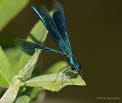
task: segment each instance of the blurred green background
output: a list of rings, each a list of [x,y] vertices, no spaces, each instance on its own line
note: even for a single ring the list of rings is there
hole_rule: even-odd
[[[54,93],[52,92],[48,92],[46,97],[44,103],[98,103],[104,99],[97,99],[97,97],[111,97],[109,98],[115,97],[120,98],[120,91],[122,86],[120,83],[120,76],[122,65],[121,66],[122,54],[122,1],[120,0],[92,0],[58,0],[63,5],[65,12],[68,31],[69,36],[71,43],[73,52],[79,63],[83,64],[82,69],[83,75],[86,82],[88,86],[82,87],[74,86],[70,86],[63,88],[60,92]],[[17,16],[0,32],[0,36],[5,36],[13,38],[26,38],[34,24],[38,21],[38,18],[31,8],[31,6],[35,6],[39,9],[40,5],[45,4],[51,11],[52,0],[30,0],[29,4]],[[38,68],[44,70],[53,64],[55,64],[57,61],[64,60],[64,58],[62,55],[50,52],[43,52],[38,62]],[[58,48],[50,36],[48,36],[44,45],[45,45],[51,48],[58,49]]]

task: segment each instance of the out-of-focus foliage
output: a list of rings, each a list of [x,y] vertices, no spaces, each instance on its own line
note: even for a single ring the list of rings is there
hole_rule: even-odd
[[[36,87],[32,89],[29,95],[30,99],[33,100],[37,99],[39,94],[42,93],[46,94],[44,92],[44,88],[40,87]]]
[[[12,73],[12,69],[7,57],[1,47],[0,48],[0,86],[5,87],[9,86],[10,82],[11,82],[11,78],[10,78]]]
[[[15,103],[29,103],[30,99],[28,96],[25,95],[23,96],[18,97]]]
[[[0,46],[4,49],[16,47],[15,46],[14,42],[13,44],[14,38],[13,36],[12,38],[11,34],[10,36],[8,32],[8,34],[4,34],[3,32],[0,32]]]
[[[28,4],[29,0],[0,0],[0,31],[7,25],[9,21],[17,15],[24,7]]]
[[[41,103],[44,99],[46,94],[46,90],[45,92],[44,88],[40,87],[42,88],[38,87],[34,87],[32,90],[32,91],[29,95],[29,96],[34,103],[36,102],[39,103],[37,102]]]
[[[22,52],[20,52],[22,51],[17,48],[19,47],[11,47],[13,48],[9,48],[5,50],[5,53],[8,58],[9,61],[13,69],[14,67],[15,69],[16,65],[15,63],[17,63],[18,59],[19,58],[20,58]]]

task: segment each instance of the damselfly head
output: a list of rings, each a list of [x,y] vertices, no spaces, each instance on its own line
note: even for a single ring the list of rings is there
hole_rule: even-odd
[[[72,66],[72,70],[75,70],[82,78],[81,66],[81,64],[76,64]]]

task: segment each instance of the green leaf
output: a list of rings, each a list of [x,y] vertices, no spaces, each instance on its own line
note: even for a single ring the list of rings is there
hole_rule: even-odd
[[[30,77],[35,65],[35,64],[37,61],[41,50],[37,49],[39,50],[36,50],[35,54],[33,56],[29,56],[26,54],[22,52],[22,54],[19,61],[18,62],[17,67],[15,69],[15,74],[18,74],[19,71],[22,70],[20,73],[21,76],[21,73],[23,77],[24,75],[24,79],[26,79]],[[47,31],[45,27],[41,21],[39,21],[34,27],[31,32],[27,39],[28,41],[37,42],[43,43],[45,40],[47,33]]]
[[[18,92],[21,85],[21,84],[20,80],[15,80],[10,86],[0,100],[0,103],[13,103],[13,101],[14,101],[16,97]]]
[[[7,87],[10,83],[12,79],[11,76],[12,71],[10,65],[10,64],[7,57],[1,47],[0,48],[0,86],[5,87]]]
[[[0,33],[0,44],[3,49],[10,48],[14,47],[15,45],[13,41],[15,40],[11,35],[1,32]]]
[[[25,82],[26,87],[27,86],[38,87],[43,87],[45,89],[52,91],[58,91],[64,87],[68,85],[78,85],[82,86],[86,85],[83,79],[75,72],[71,70],[63,74],[62,72],[59,73],[57,77],[57,73],[49,74],[36,77],[29,80]]]
[[[36,103],[38,99],[39,101],[39,103],[42,101],[43,101],[44,98],[46,93],[45,92],[44,88],[40,87],[34,87],[30,93],[29,94],[30,99],[35,101]]]
[[[16,62],[17,64],[18,59],[21,55],[21,50],[19,48],[15,47],[11,48],[7,49],[6,48],[5,53],[8,58],[9,62],[11,63],[11,67],[14,68],[16,67]]]
[[[18,97],[15,103],[29,103],[30,99],[28,96],[25,95],[23,96]]]
[[[34,87],[36,88],[33,88],[29,94],[29,96],[31,100],[36,99],[40,92],[44,91],[44,89],[39,87]]]
[[[43,101],[46,95],[46,93],[43,89],[43,91],[39,91],[41,92],[39,93],[37,99],[36,99],[32,102],[37,103],[43,103]]]
[[[67,66],[67,63],[64,61],[60,61],[56,63],[50,67],[48,69],[45,73],[56,73],[62,68],[63,68]],[[66,69],[62,70],[63,73],[64,70]]]
[[[8,22],[16,16],[29,2],[29,0],[0,0],[0,32],[8,23]]]

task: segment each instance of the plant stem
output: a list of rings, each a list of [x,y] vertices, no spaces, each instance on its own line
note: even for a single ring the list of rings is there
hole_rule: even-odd
[[[19,89],[21,85],[20,79],[19,81],[18,79],[14,81],[7,90],[0,100],[0,103],[13,103],[13,102],[15,99],[17,95]]]

